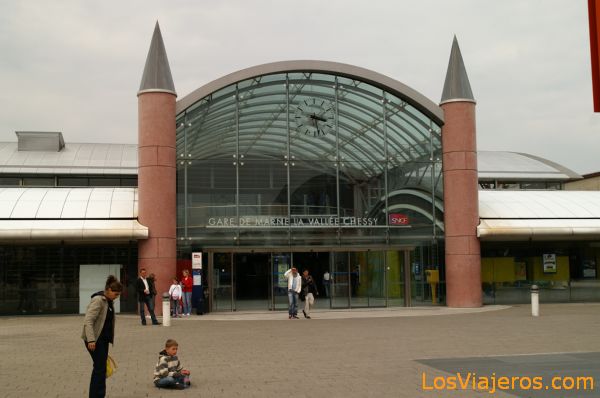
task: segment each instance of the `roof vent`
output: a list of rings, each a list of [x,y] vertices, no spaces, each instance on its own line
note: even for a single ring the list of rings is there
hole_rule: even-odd
[[[65,146],[64,140],[61,132],[44,132],[22,131],[15,131],[18,138],[18,151],[49,151],[60,152]]]

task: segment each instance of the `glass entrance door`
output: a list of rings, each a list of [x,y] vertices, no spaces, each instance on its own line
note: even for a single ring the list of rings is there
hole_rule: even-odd
[[[232,280],[233,276],[232,271],[233,257],[233,253],[212,253],[212,272],[212,311],[234,311],[233,298]]]
[[[234,310],[266,310],[270,308],[269,285],[270,281],[271,255],[268,253],[236,253],[234,256],[234,271],[233,275],[234,285]]]
[[[271,276],[270,280],[271,302],[271,310],[288,310],[287,280],[284,277],[284,273],[291,268],[291,257],[290,253],[271,253]]]
[[[387,305],[390,307],[405,306],[405,276],[404,278],[405,270],[405,262],[406,256],[404,250],[399,250],[397,251],[387,251],[386,256],[387,266],[386,264],[387,278]]]
[[[348,252],[333,252],[330,258],[331,274],[330,292],[331,298],[331,308],[349,308],[350,304],[350,296],[351,292],[350,287],[350,278],[348,258]]]

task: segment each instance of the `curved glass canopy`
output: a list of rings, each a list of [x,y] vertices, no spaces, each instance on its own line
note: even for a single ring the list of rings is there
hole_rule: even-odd
[[[372,228],[377,238],[368,242],[390,243],[390,228],[399,227],[390,221],[389,212],[410,214],[413,222],[396,233],[431,238],[442,225],[441,217],[435,206],[441,196],[441,121],[421,104],[363,80],[333,73],[293,71],[254,76],[222,87],[179,110],[177,117],[178,190],[179,212],[179,237],[205,238],[210,234],[202,229],[214,227],[210,235],[222,240],[242,244],[245,228],[257,228],[256,220],[262,216],[284,218],[283,225],[260,225],[276,231],[262,236],[273,244],[292,244],[294,227],[307,229],[316,225],[298,225],[293,222],[317,215],[331,217],[328,223],[317,225],[322,229],[331,229],[325,244],[339,244],[346,234],[367,239],[365,229]],[[368,220],[365,225],[345,224],[341,221],[345,217]],[[223,235],[213,235],[218,229]]]

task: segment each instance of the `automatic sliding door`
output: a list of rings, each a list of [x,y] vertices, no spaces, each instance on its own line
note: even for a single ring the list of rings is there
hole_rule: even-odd
[[[333,252],[331,256],[331,282],[330,286],[331,302],[331,308],[349,308],[350,292],[350,279],[348,257],[348,252]]]
[[[399,250],[397,251],[386,251],[387,271],[387,305],[391,307],[405,306],[405,276],[404,278],[405,270],[405,250]]]
[[[233,309],[232,267],[232,253],[213,253],[212,282],[213,284],[212,289],[213,303],[212,310],[215,311],[232,311]]]
[[[269,282],[271,256],[266,253],[236,253],[234,256],[234,274],[235,298],[234,307],[236,311],[253,310],[266,310],[270,308],[269,295]]]
[[[288,310],[287,280],[284,278],[284,274],[291,266],[291,257],[290,253],[272,253],[271,256],[271,295],[272,310]]]

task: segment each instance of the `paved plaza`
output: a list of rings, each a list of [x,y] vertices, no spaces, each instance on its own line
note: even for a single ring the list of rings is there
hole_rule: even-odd
[[[172,320],[172,326],[141,326],[137,317],[131,314],[118,315],[115,344],[111,351],[119,366],[116,374],[107,381],[107,397],[412,397],[501,397],[530,396],[525,394],[466,390],[452,391],[423,390],[423,374],[428,380],[460,371],[495,371],[498,375],[510,371],[511,363],[519,362],[522,370],[534,373],[539,365],[557,372],[594,373],[599,381],[598,369],[588,364],[596,363],[600,349],[600,304],[542,304],[540,318],[531,318],[529,306],[489,306],[473,310],[434,308],[334,311],[315,311],[313,319],[288,320],[285,312],[214,314]],[[83,316],[0,317],[1,397],[86,397],[92,362],[80,338]],[[167,338],[175,338],[180,344],[180,360],[192,373],[192,388],[182,391],[159,390],[152,385],[152,373],[157,356]],[[563,393],[544,391],[534,397],[599,396],[597,392]],[[495,369],[493,363],[504,364]]]

